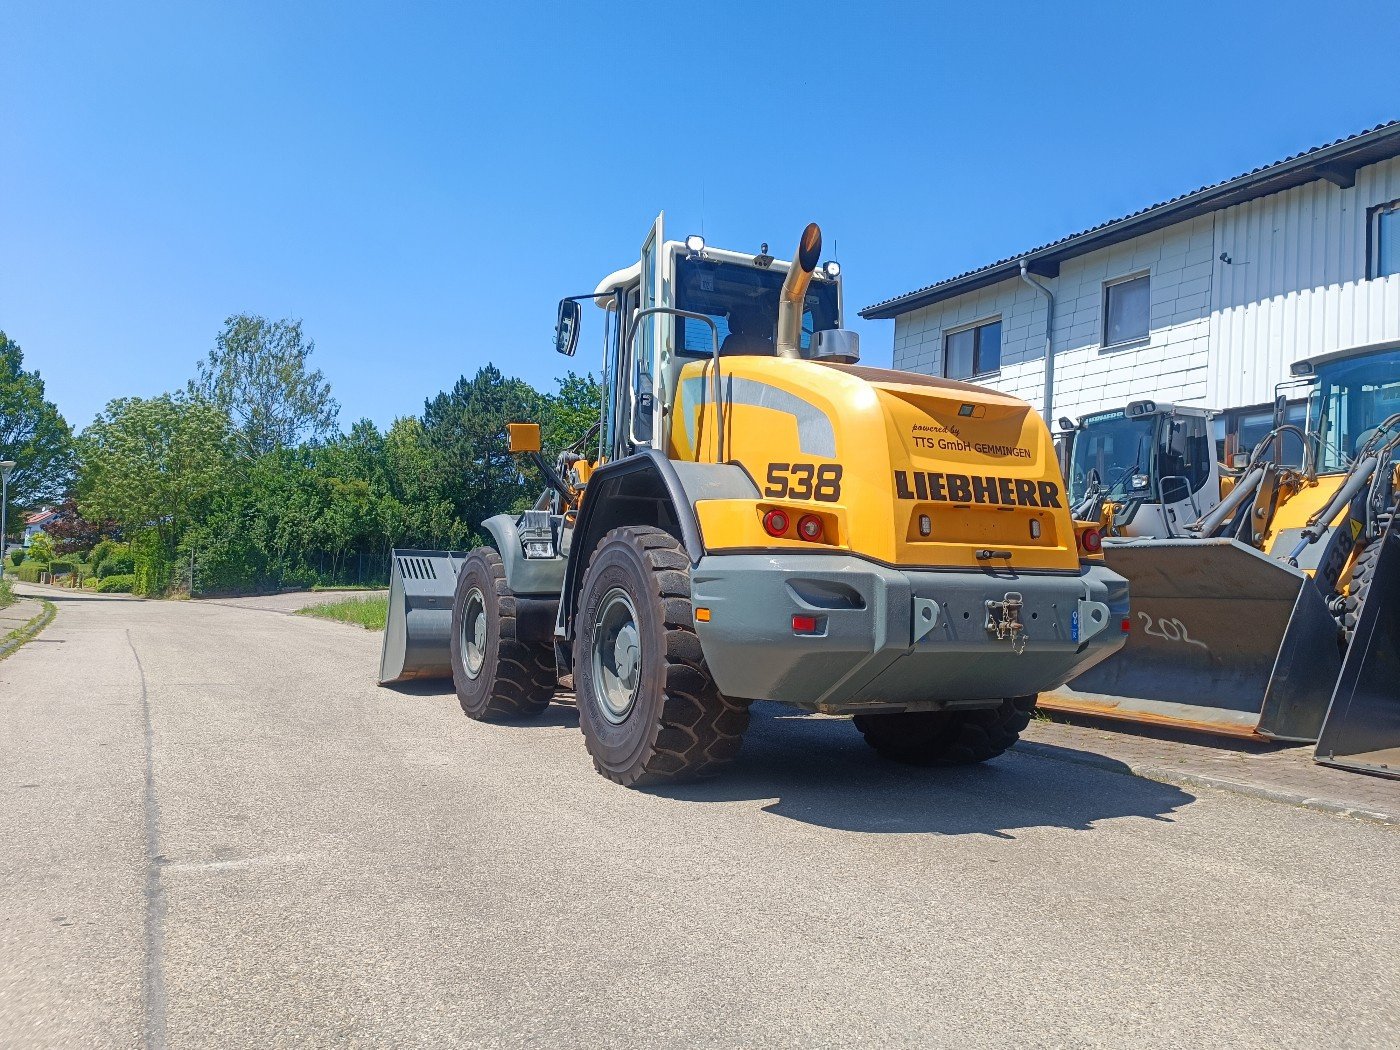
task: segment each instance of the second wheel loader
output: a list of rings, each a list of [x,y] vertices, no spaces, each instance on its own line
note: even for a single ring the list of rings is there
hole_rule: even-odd
[[[1038,694],[1083,672],[1124,645],[1128,588],[1083,542],[1070,511],[1048,429],[1025,401],[968,384],[858,365],[857,337],[840,328],[840,270],[820,263],[821,231],[809,225],[791,262],[709,247],[700,238],[668,243],[658,220],[636,263],[560,304],[555,348],[574,354],[586,302],[603,307],[606,396],[597,433],[551,462],[540,453],[537,425],[512,425],[512,449],[533,459],[550,485],[531,510],[486,521],[495,545],[468,553],[457,569],[448,635],[454,684],[466,714],[485,721],[529,718],[548,706],[559,675],[572,674],[584,740],[600,773],[626,786],[709,773],[736,756],[753,700],[777,700],[811,712],[850,714],[866,740],[884,756],[925,765],[979,762],[1002,753],[1026,725]],[[444,615],[430,585],[404,582],[390,611],[404,639]],[[382,681],[405,672],[387,637]],[[442,555],[442,580],[454,573],[453,557]]]
[[[1318,760],[1376,773],[1400,776],[1400,673],[1400,599],[1394,522],[1400,475],[1400,348],[1384,345],[1334,353],[1296,363],[1295,376],[1312,387],[1306,431],[1284,421],[1285,402],[1280,401],[1274,430],[1254,450],[1220,496],[1203,483],[1209,506],[1194,522],[1164,521],[1166,499],[1157,498],[1150,514],[1123,514],[1122,501],[1109,503],[1104,515],[1119,524],[1104,545],[1106,562],[1131,581],[1136,629],[1123,651],[1040,700],[1046,709],[1286,741],[1318,742]],[[1161,450],[1149,442],[1140,485],[1143,503],[1154,503],[1149,479],[1159,473]],[[1278,454],[1285,437],[1298,439],[1306,453],[1302,466],[1288,466]]]

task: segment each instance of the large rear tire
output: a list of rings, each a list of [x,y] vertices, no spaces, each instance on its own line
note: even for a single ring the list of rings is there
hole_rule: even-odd
[[[737,756],[749,719],[748,703],[721,696],[707,668],[694,626],[690,592],[690,561],[679,542],[660,529],[638,526],[615,529],[606,535],[592,557],[582,583],[575,633],[574,674],[580,726],[597,771],[613,781],[632,788],[697,777],[714,772]]]
[[[471,718],[482,721],[522,720],[537,716],[547,708],[557,686],[557,671],[552,645],[548,642],[531,643],[519,640],[516,596],[508,587],[500,554],[491,548],[478,548],[470,553],[459,571],[453,606],[451,632],[451,658],[454,684],[462,709]]]
[[[865,739],[881,756],[908,764],[926,766],[952,766],[977,764],[999,756],[1012,746],[1029,723],[1036,696],[1009,698],[995,708],[966,711],[920,712],[856,715],[852,721]]]

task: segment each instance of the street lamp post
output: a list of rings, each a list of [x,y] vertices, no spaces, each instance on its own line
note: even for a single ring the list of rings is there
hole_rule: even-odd
[[[8,482],[16,463],[11,460],[0,461],[0,575],[3,575],[3,563],[7,550],[7,519],[8,497]]]

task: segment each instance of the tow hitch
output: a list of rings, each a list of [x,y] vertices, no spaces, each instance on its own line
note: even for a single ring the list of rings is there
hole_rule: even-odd
[[[1001,601],[985,600],[985,605],[987,612],[985,627],[989,632],[993,632],[998,640],[1010,640],[1013,651],[1017,656],[1024,652],[1027,642],[1024,625],[1019,618],[1023,605],[1023,595],[1019,592],[1006,592]]]

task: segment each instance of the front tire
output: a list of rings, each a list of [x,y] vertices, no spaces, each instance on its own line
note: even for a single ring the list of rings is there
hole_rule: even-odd
[[[748,702],[732,700],[720,694],[708,670],[694,627],[690,593],[690,561],[679,542],[660,529],[636,526],[609,531],[593,555],[582,583],[575,633],[574,674],[580,726],[597,771],[623,786],[638,787],[697,777],[717,770],[737,756],[749,719]]]
[[[462,709],[472,719],[491,722],[530,719],[547,709],[557,684],[557,670],[551,644],[520,641],[516,597],[506,584],[504,566],[497,550],[479,547],[468,555],[458,575],[451,622],[451,659],[454,684]]]
[[[999,756],[1012,746],[1029,723],[1036,696],[1009,698],[995,708],[968,711],[916,712],[858,715],[852,720],[867,742],[883,757],[908,764],[924,766],[952,766],[977,764]]]

